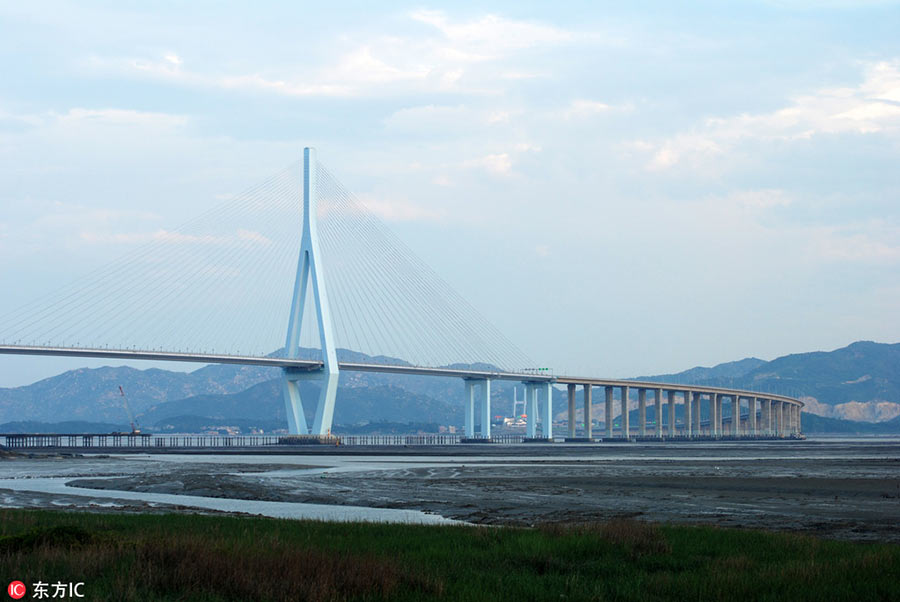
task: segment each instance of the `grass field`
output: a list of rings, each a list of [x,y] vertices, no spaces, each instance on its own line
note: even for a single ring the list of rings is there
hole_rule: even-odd
[[[46,511],[0,510],[0,565],[5,583],[21,579],[30,589],[33,582],[84,582],[85,600],[517,600],[856,600],[900,600],[900,546],[829,541],[797,535],[683,526],[662,526],[627,520],[598,524],[559,525],[530,529],[328,523],[214,516],[93,514]]]

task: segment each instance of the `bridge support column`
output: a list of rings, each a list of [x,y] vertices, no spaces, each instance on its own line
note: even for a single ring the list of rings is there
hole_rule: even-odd
[[[732,436],[736,438],[739,436],[740,432],[740,395],[733,395],[732,398]]]
[[[605,386],[605,427],[606,437],[612,439],[613,423],[613,386]]]
[[[574,439],[576,436],[576,385],[571,383],[567,385],[568,405],[568,437]]]
[[[663,423],[662,400],[662,389],[658,388],[654,390],[654,405],[656,426],[655,433],[658,439],[663,437]]]
[[[549,381],[539,384],[539,386],[544,392],[542,423],[542,436],[551,441],[553,437],[552,426],[553,421],[552,398],[552,385]]]
[[[717,422],[717,429],[720,436],[726,436],[727,432],[725,428],[724,417],[724,395],[717,395],[717,409],[718,413]]]
[[[297,381],[288,377],[288,372],[285,370],[285,377],[283,383],[283,394],[286,406],[286,411],[288,423],[288,430],[290,434],[308,434],[309,430],[302,405],[299,389]]]
[[[464,429],[466,438],[474,438],[475,434],[475,408],[474,385],[473,381],[468,379],[464,381],[465,385],[465,412]]]
[[[639,436],[644,437],[646,436],[646,389],[638,389],[639,417]]]
[[[794,404],[787,404],[786,409],[788,416],[788,424],[787,435],[792,436],[794,433]]]
[[[584,384],[584,399],[583,401],[584,405],[583,409],[584,421],[585,436],[588,440],[592,438],[592,384]]]
[[[781,436],[780,427],[780,402],[773,400],[772,403],[772,419],[771,417],[773,435],[777,437]]]
[[[777,437],[784,437],[784,426],[783,405],[784,405],[782,401],[775,401],[775,413],[774,411],[775,418],[774,423],[775,421],[775,433]]]
[[[781,436],[786,438],[789,434],[790,423],[789,408],[789,404],[782,401],[781,405],[782,423]]]
[[[771,399],[762,399],[761,402],[760,414],[762,425],[761,427],[762,435],[767,436],[771,436]]]
[[[714,428],[716,437],[720,437],[723,433],[722,426],[722,395],[717,393],[713,395],[715,403],[713,419]]]
[[[667,390],[668,422],[668,434],[670,438],[675,436],[675,390]]]
[[[787,404],[782,401],[778,401],[778,435],[781,437],[787,437]]]
[[[475,438],[476,395],[475,391],[476,387],[480,389],[478,397],[478,402],[480,409],[480,429],[479,434],[481,438],[490,439],[491,433],[490,379],[465,378],[465,438]]]
[[[698,392],[692,392],[693,418],[693,434],[696,438],[701,436],[701,394]]]
[[[490,394],[490,385],[491,381],[489,379],[480,380],[482,398],[481,399],[482,420],[481,421],[481,434],[483,438],[490,439],[491,435],[491,417]]]
[[[757,402],[757,397],[748,397],[748,434],[752,437],[757,436],[757,418],[756,414]]]
[[[690,438],[692,435],[692,429],[693,423],[691,399],[691,391],[683,391],[684,413],[684,427],[683,432],[685,437]]]
[[[621,429],[621,436],[628,440],[630,433],[629,412],[628,408],[629,394],[629,386],[622,386],[620,389],[620,397],[621,415],[620,419]]]
[[[537,430],[538,410],[538,391],[535,383],[525,383],[526,411],[526,437],[535,439]]]

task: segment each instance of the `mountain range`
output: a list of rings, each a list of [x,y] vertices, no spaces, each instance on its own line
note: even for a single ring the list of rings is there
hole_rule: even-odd
[[[23,387],[0,389],[0,432],[23,429],[22,424],[42,423],[50,430],[63,416],[68,421],[126,426],[128,422],[118,387],[122,386],[141,426],[160,432],[178,432],[190,426],[229,425],[269,431],[284,427],[285,417],[281,395],[280,370],[249,366],[210,365],[188,373],[153,369],[146,370],[124,367],[73,370]],[[696,367],[679,373],[643,376],[636,379],[699,385],[722,386],[799,395],[806,404],[804,427],[831,432],[900,432],[900,344],[858,342],[834,351],[787,355],[771,361],[748,358],[711,367]],[[421,423],[453,425],[461,424],[464,389],[461,379],[436,377],[343,372],[340,379],[335,416],[336,429],[373,423]],[[492,384],[492,406],[495,414],[511,415],[514,382],[496,382]],[[355,352],[338,350],[341,361],[385,361],[391,358],[372,358]],[[319,390],[314,381],[301,383],[303,399],[316,399]],[[565,417],[564,392],[557,390],[554,395],[559,418]]]

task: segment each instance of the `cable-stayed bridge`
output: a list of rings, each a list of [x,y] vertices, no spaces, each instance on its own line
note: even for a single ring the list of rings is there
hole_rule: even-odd
[[[567,385],[570,440],[592,440],[592,388],[601,386],[605,393],[605,437],[697,438],[702,437],[785,437],[799,435],[801,401],[787,396],[742,390],[561,375],[534,370],[535,362],[513,344],[446,283],[317,161],[314,149],[305,149],[302,165],[295,164],[179,228],[138,235],[142,245],[38,301],[0,317],[0,354],[42,355],[256,365],[282,368],[289,429],[293,434],[330,434],[340,371],[352,371],[459,377],[466,383],[464,419],[467,438],[490,440],[490,383],[498,379],[524,382],[528,438],[548,441],[553,439],[553,385]],[[307,425],[298,383],[311,378],[321,382],[313,424]],[[576,438],[576,387],[584,387],[583,436]],[[367,354],[366,362],[337,361],[338,348]],[[629,410],[636,406],[639,416],[634,429],[629,423]],[[731,414],[723,416],[723,399],[728,398]],[[674,408],[682,401],[680,426]],[[703,403],[710,420],[700,422]],[[616,409],[621,427],[614,434]],[[664,405],[669,424],[663,427]],[[637,390],[636,405],[630,392]]]

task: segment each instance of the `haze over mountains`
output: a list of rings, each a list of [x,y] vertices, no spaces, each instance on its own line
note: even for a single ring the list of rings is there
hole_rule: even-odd
[[[98,430],[108,430],[110,424],[126,426],[127,420],[117,386],[122,385],[141,426],[160,432],[196,431],[205,426],[224,424],[269,431],[285,427],[279,370],[270,368],[212,365],[187,373],[124,367],[74,370],[23,387],[0,389],[0,430],[52,430],[62,421],[80,421],[77,430],[84,430],[84,423],[95,423]],[[838,432],[900,432],[900,344],[858,342],[834,351],[793,354],[770,361],[749,358],[708,368],[694,368],[675,374],[643,376],[639,380],[733,387],[803,396],[808,414],[803,427]],[[345,372],[341,376],[335,415],[336,429],[371,422],[457,425],[462,422],[463,386],[461,379]],[[511,415],[513,382],[492,382],[492,413]],[[311,401],[318,393],[318,387],[312,382],[302,384],[301,393]],[[341,359],[366,360],[362,354],[341,350]],[[564,391],[556,391],[557,409],[563,415]],[[878,428],[863,423],[881,423]]]

